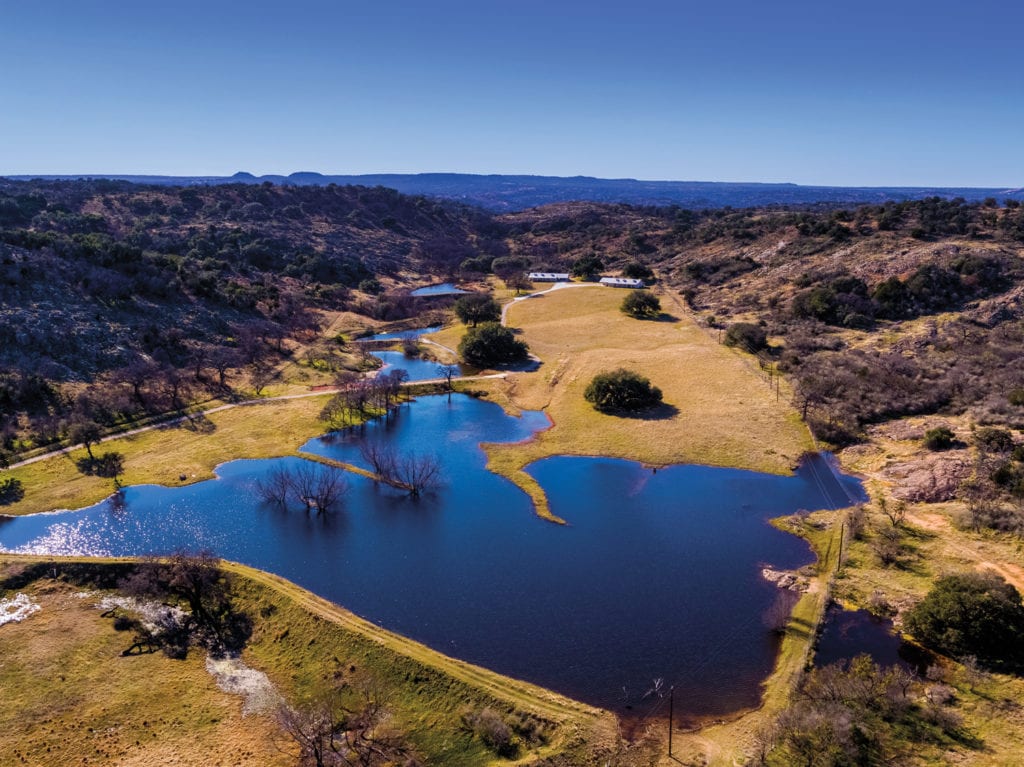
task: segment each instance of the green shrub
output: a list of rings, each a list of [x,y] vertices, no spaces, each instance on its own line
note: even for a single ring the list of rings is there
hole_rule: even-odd
[[[640,279],[646,281],[652,281],[654,278],[654,272],[646,265],[636,261],[627,263],[622,272],[624,277],[635,279]]]
[[[0,481],[0,505],[9,505],[21,500],[24,496],[24,492],[22,484],[20,480],[16,478],[8,478]]]
[[[483,293],[472,293],[458,298],[453,307],[456,316],[465,324],[475,326],[482,322],[497,322],[501,316],[501,308],[491,296]]]
[[[926,597],[907,613],[905,624],[909,632],[925,645],[957,658],[972,654],[985,663],[999,665],[1007,663],[1019,665],[1024,652],[1024,609],[1019,592],[1001,578],[993,574],[964,573],[940,578]]]
[[[585,390],[584,397],[599,411],[607,413],[624,412],[634,412],[654,407],[662,402],[662,392],[658,387],[652,386],[648,379],[632,371],[621,368],[613,371],[599,374],[595,376]]]
[[[633,290],[624,299],[620,307],[622,312],[628,315],[639,319],[657,317],[661,311],[661,307],[660,302],[656,296],[645,290]]]
[[[938,427],[926,431],[924,438],[924,445],[927,449],[935,451],[946,450],[953,446],[955,439],[955,434],[947,427]]]
[[[525,343],[516,339],[512,331],[495,322],[485,322],[469,330],[460,343],[458,349],[461,356],[468,363],[477,367],[488,367],[498,364],[520,361],[528,357],[528,348]]]
[[[751,353],[755,353],[767,348],[767,334],[764,328],[752,323],[739,322],[731,325],[725,333],[724,342],[726,346],[737,347]]]
[[[987,452],[1000,453],[1008,453],[1014,450],[1015,444],[1012,434],[1008,430],[995,427],[985,427],[977,430],[974,438],[977,445],[983,450]]]

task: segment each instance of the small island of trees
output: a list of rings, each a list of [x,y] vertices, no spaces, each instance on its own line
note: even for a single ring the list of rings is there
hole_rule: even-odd
[[[596,375],[587,387],[584,394],[585,399],[592,404],[596,410],[605,413],[627,413],[643,411],[659,405],[662,401],[662,392],[658,387],[651,385],[649,379],[629,370],[621,368],[616,370]]]

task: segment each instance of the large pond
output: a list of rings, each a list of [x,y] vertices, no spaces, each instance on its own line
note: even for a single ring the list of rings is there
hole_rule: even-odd
[[[806,542],[770,527],[766,519],[800,509],[832,506],[862,492],[855,480],[837,478],[819,458],[789,477],[696,466],[675,466],[655,472],[629,461],[571,457],[548,458],[528,468],[549,493],[553,511],[570,522],[563,527],[537,519],[526,496],[509,482],[486,471],[480,441],[517,441],[548,424],[542,413],[510,417],[494,404],[459,395],[424,397],[386,421],[376,422],[348,435],[310,441],[304,450],[360,464],[359,440],[385,440],[400,449],[440,455],[447,484],[418,500],[355,475],[347,475],[350,489],[341,509],[325,517],[261,506],[255,481],[274,467],[299,464],[299,458],[236,461],[220,466],[218,479],[183,488],[144,486],[125,489],[123,504],[104,502],[84,510],[6,519],[0,526],[0,547],[8,550],[59,554],[134,555],[206,547],[225,557],[275,572],[378,623],[446,653],[620,712],[644,715],[658,707],[655,679],[676,686],[676,709],[690,716],[719,715],[755,704],[776,656],[777,640],[764,619],[781,594],[760,576],[761,567],[793,568],[812,561]]]

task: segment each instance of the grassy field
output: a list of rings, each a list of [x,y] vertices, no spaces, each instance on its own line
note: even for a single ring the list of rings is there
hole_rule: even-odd
[[[801,455],[812,447],[806,430],[784,396],[778,398],[744,356],[720,345],[685,314],[656,321],[635,320],[618,311],[626,291],[590,286],[561,289],[515,303],[508,312],[508,325],[520,330],[531,351],[543,361],[538,372],[511,375],[504,381],[487,384],[474,381],[473,388],[483,388],[509,409],[545,409],[554,425],[531,441],[513,445],[488,445],[489,467],[519,484],[534,500],[541,515],[553,518],[540,489],[520,470],[531,462],[551,455],[599,455],[631,459],[654,465],[693,463],[736,467],[775,473],[789,473]],[[639,419],[599,414],[583,398],[583,390],[595,374],[622,366],[643,374],[664,391],[664,407]],[[441,337],[447,345],[457,344],[458,329],[451,328]]]
[[[112,440],[94,448],[94,454],[115,450],[125,456],[122,483],[128,485],[157,483],[168,486],[178,486],[212,478],[215,466],[226,461],[243,458],[260,458],[294,454],[305,441],[324,430],[317,417],[328,395],[244,406],[197,418],[182,425],[156,429],[133,436]],[[64,508],[77,508],[97,502],[114,491],[112,480],[83,474],[76,468],[76,462],[87,455],[82,449],[12,470],[8,473],[22,482],[25,492],[24,499],[3,509],[5,514],[19,515]]]
[[[80,577],[50,577],[51,567],[17,590],[31,596],[43,609],[22,622],[0,626],[0,681],[5,695],[0,707],[0,764],[203,765],[293,765],[293,751],[278,729],[271,712],[243,715],[241,698],[221,691],[206,670],[204,652],[193,650],[185,661],[171,660],[159,653],[122,657],[120,653],[131,641],[94,607],[99,593],[83,599]],[[462,715],[489,707],[511,721],[526,719],[537,722],[546,737],[520,755],[529,761],[561,753],[571,764],[585,764],[593,744],[615,739],[612,716],[549,692],[446,657],[367,622],[276,577],[229,563],[226,567],[234,575],[237,605],[255,619],[255,631],[242,660],[265,673],[289,702],[303,699],[344,675],[362,674],[373,679],[391,714],[389,726],[403,733],[425,765],[483,765],[499,761],[464,724]],[[0,557],[0,573],[8,577],[33,561],[25,557]],[[92,561],[87,565],[95,573],[124,565]],[[69,560],[50,560],[59,570]]]
[[[242,716],[240,698],[221,691],[206,670],[202,653],[192,653],[183,661],[169,659],[161,653],[122,657],[130,638],[113,630],[111,620],[103,618],[90,599],[79,598],[82,589],[59,580],[45,579],[21,589],[41,606],[41,610],[22,622],[0,626],[0,684],[4,694],[0,707],[0,764],[57,765],[232,765],[273,767],[294,764],[294,759],[272,745],[277,726],[268,716]],[[5,556],[2,568],[7,571],[19,565]]]

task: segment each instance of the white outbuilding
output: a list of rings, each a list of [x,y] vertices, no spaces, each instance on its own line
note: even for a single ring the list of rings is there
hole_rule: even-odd
[[[643,280],[639,279],[616,277],[604,277],[600,279],[600,284],[613,287],[632,288],[636,289],[643,288],[644,284]]]
[[[567,273],[531,272],[527,275],[529,280],[532,282],[568,282],[571,276]]]

